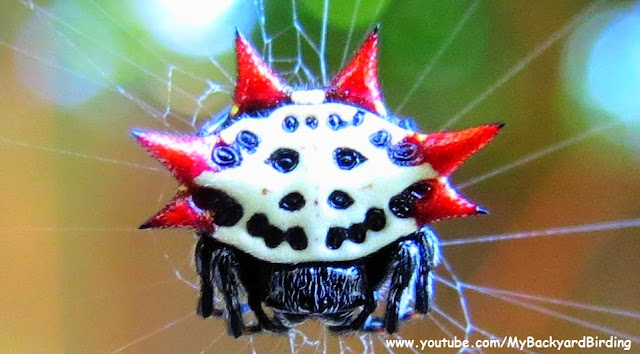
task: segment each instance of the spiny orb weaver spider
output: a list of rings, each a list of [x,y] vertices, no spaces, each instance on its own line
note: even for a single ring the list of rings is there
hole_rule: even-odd
[[[194,254],[201,285],[198,312],[203,317],[226,314],[229,334],[235,337],[259,331],[284,332],[311,316],[321,318],[333,332],[366,331],[396,332],[400,321],[415,313],[427,314],[433,294],[431,270],[438,264],[438,239],[426,225],[441,219],[487,213],[483,209],[462,198],[450,185],[447,178],[464,160],[487,144],[503,125],[491,124],[455,132],[417,133],[410,121],[387,113],[377,79],[378,32],[376,28],[368,37],[349,64],[325,88],[297,89],[289,86],[268,66],[244,37],[236,34],[237,75],[233,106],[222,118],[207,122],[195,136],[178,136],[146,131],[132,131],[133,135],[145,149],[172,172],[180,185],[175,199],[139,228],[183,227],[196,229],[199,240]],[[382,319],[371,316],[377,306],[377,292],[387,279],[389,284],[386,312]],[[243,321],[242,293],[257,320],[257,325],[247,326]],[[226,312],[214,307],[214,288],[220,291],[226,304]],[[271,308],[273,315],[269,317],[263,306]],[[412,307],[408,306],[404,295],[411,299]]]

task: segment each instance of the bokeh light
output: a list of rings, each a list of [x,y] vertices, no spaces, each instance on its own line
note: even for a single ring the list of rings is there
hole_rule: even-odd
[[[640,120],[640,4],[629,11],[618,14],[605,30],[598,36],[590,54],[587,70],[587,81],[589,89],[589,96],[602,108],[616,114],[621,118],[627,120]]]
[[[640,3],[632,7],[618,7],[604,11],[594,16],[580,27],[572,37],[567,50],[565,61],[565,71],[570,93],[587,109],[606,112],[615,116],[619,119],[627,122],[640,121]]]
[[[117,63],[109,56],[95,54],[107,50],[117,48],[117,43],[108,28],[94,26],[98,22],[95,14],[75,2],[59,1],[52,4],[42,12],[33,12],[28,20],[24,22],[15,39],[14,45],[31,55],[26,56],[21,53],[16,53],[14,61],[17,73],[23,83],[37,93],[41,98],[63,106],[71,106],[80,104],[94,97],[108,87],[107,83],[117,70]],[[65,34],[72,33],[77,37],[77,33],[83,33],[81,40],[71,42]],[[67,22],[46,21],[51,16],[57,16]]]
[[[137,0],[136,9],[147,31],[159,42],[171,51],[190,56],[212,56],[232,50],[235,28],[244,33],[249,33],[256,22],[257,15],[252,2],[248,0],[220,0],[216,1],[200,0]]]

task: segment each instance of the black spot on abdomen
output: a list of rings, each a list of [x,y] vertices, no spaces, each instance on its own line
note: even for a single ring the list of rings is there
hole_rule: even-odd
[[[242,156],[239,150],[231,146],[223,145],[218,145],[213,148],[212,155],[212,159],[214,163],[223,168],[229,168],[236,167],[240,165],[242,161]]]
[[[350,207],[354,202],[353,198],[344,191],[336,190],[329,195],[328,199],[328,203],[332,208],[337,209],[346,209]]]
[[[395,164],[399,166],[415,166],[421,164],[423,159],[422,155],[421,155],[417,144],[410,142],[403,142],[396,145],[393,145],[388,148],[388,155],[390,160]]]
[[[359,165],[367,161],[367,158],[357,151],[346,147],[342,147],[334,149],[333,157],[337,165],[341,169],[346,170],[350,170]]]
[[[421,181],[411,185],[398,194],[392,197],[389,202],[389,208],[392,214],[399,218],[407,218],[415,216],[415,203],[419,200],[429,197],[431,192],[431,184],[426,181]]]
[[[247,231],[251,236],[263,238],[266,246],[270,248],[278,247],[283,241],[288,241],[291,247],[295,250],[303,250],[307,248],[308,244],[308,240],[303,228],[298,226],[290,228],[284,232],[280,229],[270,223],[267,216],[261,213],[256,213],[247,222]]]
[[[244,212],[241,204],[235,199],[224,192],[224,191],[212,188],[199,188],[192,191],[192,198],[195,205],[199,208],[213,213],[213,221],[216,225],[229,227],[235,225],[242,217]]]
[[[304,197],[298,192],[293,192],[288,194],[281,199],[279,203],[279,208],[289,211],[296,211],[302,209],[306,203]]]
[[[347,228],[341,227],[332,227],[328,230],[326,240],[326,246],[330,249],[339,249],[345,240],[349,240],[355,243],[360,244],[366,240],[366,235],[368,230],[375,231],[381,231],[386,225],[386,217],[383,210],[378,208],[371,208],[366,213],[364,222],[353,224]]]
[[[299,162],[299,153],[293,149],[285,148],[280,148],[275,150],[265,162],[271,164],[273,168],[282,173],[286,173],[290,172],[296,168]]]

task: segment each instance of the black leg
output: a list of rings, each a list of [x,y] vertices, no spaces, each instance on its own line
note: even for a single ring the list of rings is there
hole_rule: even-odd
[[[420,313],[425,314],[429,311],[431,304],[432,290],[430,277],[429,276],[432,269],[436,266],[437,238],[431,229],[427,228],[423,228],[420,232],[420,264],[417,276],[416,292],[415,309]]]
[[[287,332],[290,328],[281,323],[277,318],[270,319],[264,311],[262,307],[262,304],[259,298],[250,292],[248,296],[248,304],[251,309],[255,314],[259,324],[260,328],[256,329],[258,331],[262,328],[269,331],[277,333],[282,333]]]
[[[209,236],[203,233],[199,235],[200,238],[196,246],[195,257],[196,268],[200,278],[200,294],[198,304],[197,313],[204,318],[221,315],[221,311],[214,308],[214,292],[212,266],[212,260],[213,246]]]
[[[391,278],[384,323],[386,331],[391,334],[397,332],[400,318],[400,304],[404,290],[408,288],[412,277],[419,266],[419,248],[415,241],[411,240],[407,240],[399,243],[398,248],[393,260],[390,264]]]
[[[243,333],[245,328],[242,318],[242,306],[239,297],[239,288],[241,285],[237,270],[238,264],[235,256],[232,251],[222,248],[214,251],[213,261],[215,276],[218,287],[223,294],[225,300],[227,311],[228,330],[231,335],[236,338],[240,337]]]

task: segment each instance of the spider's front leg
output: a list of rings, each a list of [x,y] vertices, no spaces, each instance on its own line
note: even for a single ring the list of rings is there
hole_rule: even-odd
[[[200,294],[198,302],[197,313],[204,318],[207,318],[213,315],[217,317],[222,315],[222,311],[214,308],[214,304],[215,300],[214,291],[212,265],[212,256],[215,249],[214,244],[209,234],[205,233],[198,233],[199,239],[195,249],[195,262],[197,271],[200,278]]]
[[[238,271],[238,263],[235,255],[230,249],[224,248],[218,248],[214,250],[212,257],[213,273],[218,287],[222,293],[226,304],[227,314],[227,322],[229,334],[236,338],[240,337],[244,333],[245,327],[242,317],[243,312],[239,294],[240,296],[241,283]]]
[[[433,242],[435,236],[430,229],[424,228],[416,234],[417,238],[404,240],[399,243],[392,260],[389,265],[390,281],[390,287],[384,321],[384,327],[387,333],[395,333],[398,329],[398,324],[402,316],[407,314],[401,307],[403,292],[412,285],[415,289],[415,309],[421,313],[426,313],[430,306],[432,292],[429,274],[435,263],[436,247]]]

